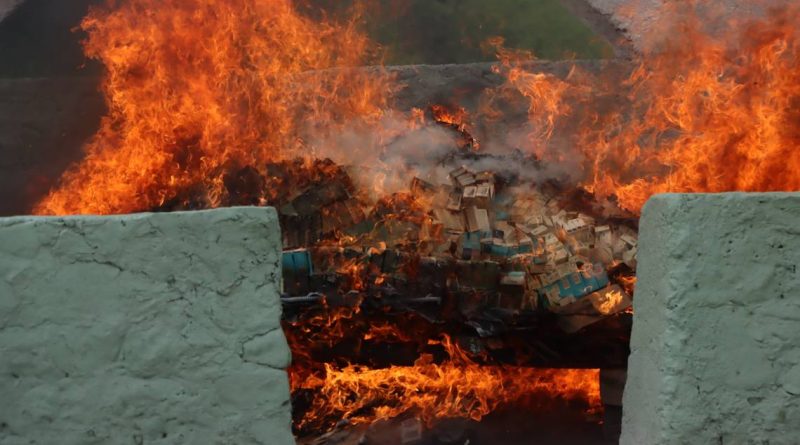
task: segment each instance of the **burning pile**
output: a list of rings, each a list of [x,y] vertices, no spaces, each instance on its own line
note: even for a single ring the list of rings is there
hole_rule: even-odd
[[[472,171],[462,166],[451,170],[446,184],[435,184],[413,177],[408,192],[391,195],[368,206],[352,195],[352,183],[342,168],[284,194],[279,204],[285,246],[293,247],[283,255],[286,329],[293,350],[292,383],[301,431],[323,431],[342,419],[357,423],[412,413],[429,422],[438,417],[481,418],[502,403],[522,403],[532,396],[584,400],[589,408],[598,409],[597,370],[523,368],[519,365],[582,366],[623,366],[627,355],[627,324],[617,324],[615,341],[624,348],[616,355],[597,347],[602,339],[586,334],[591,345],[577,353],[552,342],[581,343],[567,336],[612,315],[625,312],[632,301],[623,287],[635,268],[636,230],[617,219],[600,224],[590,215],[562,207],[565,193],[554,184],[532,184],[515,177]],[[455,144],[449,163],[474,162],[484,157]],[[540,351],[550,349],[561,353],[547,358]],[[330,162],[316,162],[314,166],[332,169]]]
[[[232,205],[272,205],[279,209],[284,235],[285,324],[294,357],[292,379],[298,428],[325,428],[343,418],[355,423],[411,411],[426,420],[442,416],[481,417],[504,402],[518,402],[542,390],[555,399],[583,399],[589,408],[597,405],[596,371],[534,370],[520,366],[591,368],[623,365],[627,352],[626,324],[637,254],[636,217],[647,197],[656,192],[800,190],[800,145],[797,104],[800,99],[800,6],[774,10],[764,19],[727,27],[722,39],[707,34],[694,1],[667,17],[682,28],[677,40],[647,50],[624,82],[576,68],[562,77],[534,71],[525,62],[533,56],[496,46],[502,84],[481,93],[475,116],[460,106],[398,109],[391,102],[400,87],[384,68],[357,69],[380,59],[358,27],[358,16],[342,24],[301,15],[290,0],[129,0],[94,9],[84,21],[86,55],[100,59],[108,69],[102,85],[110,111],[86,149],[86,158],[65,173],[59,186],[33,208],[37,214],[99,214],[208,208]],[[527,110],[527,119],[513,131],[484,132],[514,120],[508,103]]]
[[[513,177],[500,177],[491,172],[473,172],[463,166],[450,171],[448,184],[435,184],[414,177],[407,192],[391,195],[368,207],[351,195],[353,185],[343,170],[321,182],[308,182],[305,188],[294,188],[279,207],[284,234],[284,246],[293,248],[284,253],[284,282],[289,304],[315,301],[313,296],[297,299],[310,293],[319,298],[335,299],[337,295],[351,291],[385,299],[406,298],[408,303],[427,302],[457,309],[458,316],[469,320],[489,306],[508,328],[521,313],[548,310],[559,314],[606,315],[624,310],[630,301],[620,282],[612,285],[607,271],[615,271],[619,282],[635,269],[637,244],[634,220],[607,219],[601,224],[588,214],[574,210],[569,202],[560,201],[566,194],[555,184],[532,184]],[[474,161],[479,155],[461,152],[454,156],[467,156]],[[487,333],[493,330],[488,324],[480,329]]]

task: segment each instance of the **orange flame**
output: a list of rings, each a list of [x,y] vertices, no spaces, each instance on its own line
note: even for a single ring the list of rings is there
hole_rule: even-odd
[[[291,388],[312,390],[321,395],[315,398],[314,406],[299,423],[299,427],[324,421],[326,417],[348,420],[354,424],[389,418],[411,411],[424,422],[429,423],[436,419],[458,417],[479,420],[504,403],[521,403],[537,395],[555,396],[564,400],[580,400],[588,403],[587,409],[594,412],[600,409],[599,370],[541,369],[477,365],[466,354],[446,337],[442,343],[450,356],[449,360],[441,364],[434,364],[430,356],[422,356],[413,367],[396,366],[380,369],[351,365],[341,368],[326,363],[324,377],[313,376],[302,380],[293,378]]]
[[[431,113],[434,121],[442,124],[449,125],[457,131],[461,133],[461,139],[459,146],[463,148],[469,148],[476,151],[480,149],[480,142],[473,136],[474,131],[469,123],[470,118],[467,110],[462,107],[450,107],[440,104],[434,104],[430,106]]]
[[[602,314],[607,315],[614,313],[614,309],[622,302],[623,298],[623,294],[619,291],[610,291],[602,294],[599,299],[594,305],[598,312]]]
[[[36,214],[126,213],[156,207],[185,188],[205,186],[210,203],[218,203],[222,190],[222,174],[230,164],[261,166],[267,161],[297,155],[304,146],[301,135],[326,131],[346,123],[375,121],[381,114],[392,86],[388,75],[348,69],[369,61],[370,43],[356,28],[355,20],[342,24],[313,21],[297,13],[290,0],[133,0],[116,4],[113,9],[93,8],[80,26],[89,34],[84,46],[88,56],[101,60],[107,69],[103,86],[109,110],[93,140],[86,146],[86,159],[63,175],[61,185],[35,207]],[[319,71],[337,66],[344,69]]]
[[[627,123],[613,115],[601,131],[587,134],[596,149],[594,174],[590,185],[600,194],[616,194],[625,208],[639,210],[651,194],[665,192],[777,191],[800,189],[800,138],[797,105],[800,95],[800,8],[794,7],[772,11],[767,18],[744,25],[738,35],[728,32],[721,37],[712,37],[702,32],[702,16],[683,14],[679,39],[670,41],[666,48],[645,55],[629,80],[633,108],[644,110]],[[620,170],[613,167],[621,163],[628,168]],[[633,171],[636,175],[625,175],[627,169]]]
[[[528,116],[532,127],[529,136],[530,147],[537,156],[544,157],[547,144],[552,137],[559,119],[570,114],[571,109],[567,102],[567,92],[574,92],[578,87],[561,80],[552,75],[530,71],[525,65],[535,58],[532,52],[520,50],[511,50],[504,47],[504,41],[501,37],[488,40],[487,45],[495,50],[498,59],[500,63],[494,67],[494,71],[504,76],[507,81],[489,96],[489,101],[484,106],[483,112],[487,117],[496,119],[501,113],[494,109],[493,101],[499,98],[507,98],[510,92],[515,91],[528,101]],[[550,151],[548,161],[556,162],[565,160],[559,153]]]
[[[107,70],[103,84],[109,112],[86,149],[86,159],[66,172],[60,185],[33,209],[38,214],[124,213],[155,208],[186,190],[198,188],[210,207],[225,203],[225,173],[248,166],[262,173],[266,163],[298,156],[309,158],[295,170],[333,174],[326,166],[309,167],[316,148],[312,139],[338,132],[346,126],[375,126],[387,111],[395,84],[383,70],[350,69],[373,61],[372,45],[352,20],[345,23],[312,20],[297,12],[290,0],[131,0],[92,10],[81,26],[87,33],[86,54],[103,62]],[[550,138],[567,122],[580,122],[573,143],[584,157],[585,188],[600,196],[616,196],[621,206],[637,212],[652,193],[667,192],[800,190],[800,38],[800,6],[772,11],[765,19],[729,29],[744,30],[714,38],[702,30],[700,15],[683,16],[680,32],[669,33],[674,42],[643,54],[626,83],[608,82],[575,70],[564,79],[527,70],[521,62],[532,55],[499,49],[499,72],[507,76],[506,86],[528,100],[529,150],[548,160],[563,161],[571,154],[551,150]],[[443,416],[481,418],[500,404],[519,400],[539,391],[588,401],[593,408],[599,405],[597,371],[539,370],[478,365],[449,341],[443,341],[451,359],[438,365],[425,356],[412,367],[377,368],[326,365],[324,374],[293,368],[292,387],[321,392],[304,423],[335,412],[359,422],[415,410],[426,420]],[[430,219],[424,198],[401,193],[379,201],[375,209],[403,220],[422,224]],[[311,320],[302,341],[325,341],[349,331],[348,319],[359,310],[357,304],[332,318]],[[352,279],[348,289],[363,289],[372,283],[359,280],[365,265],[355,260],[337,270]],[[621,93],[625,100],[610,111],[587,99],[589,89],[607,96]],[[283,179],[264,174],[263,194],[247,199],[281,199],[275,194]],[[453,115],[438,113],[437,119],[466,133],[466,112]],[[376,326],[364,335],[369,338],[403,338],[385,326]],[[409,118],[409,129],[425,120],[418,109]],[[291,341],[295,358],[304,358],[296,339]],[[612,305],[618,296],[613,294],[602,306]],[[325,332],[321,339],[310,328]]]
[[[580,121],[574,143],[584,158],[585,188],[601,197],[615,196],[623,208],[638,212],[651,194],[669,192],[780,191],[800,190],[800,132],[798,106],[800,90],[800,5],[773,9],[766,17],[746,23],[728,23],[721,35],[706,32],[703,8],[707,2],[673,2],[671,13],[664,13],[667,42],[643,53],[629,78],[624,82],[574,72],[563,81],[551,75],[521,71],[512,63],[506,73],[508,82],[530,101],[530,119],[540,131],[530,142],[529,150],[552,161],[564,160],[563,148],[546,145],[554,127]],[[599,97],[622,96],[611,110],[601,100],[593,101],[585,97],[590,90]],[[583,106],[568,108],[558,105],[571,98]],[[501,60],[512,60],[505,56],[508,52],[500,51]]]

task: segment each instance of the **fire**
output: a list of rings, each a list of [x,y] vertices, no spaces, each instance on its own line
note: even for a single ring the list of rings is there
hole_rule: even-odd
[[[476,150],[480,150],[480,142],[473,136],[474,132],[469,122],[470,120],[469,112],[463,107],[448,107],[441,104],[435,104],[430,106],[430,110],[434,121],[451,127],[461,134],[461,140],[459,144],[462,148]]]
[[[478,144],[467,109],[440,105],[404,112],[392,109],[392,93],[399,87],[385,70],[355,68],[380,61],[376,48],[358,28],[358,15],[345,22],[312,19],[298,12],[290,0],[130,0],[92,9],[80,27],[86,32],[85,53],[107,67],[102,86],[109,110],[98,131],[86,147],[86,158],[65,173],[59,186],[33,208],[36,214],[110,214],[161,209],[188,209],[235,205],[283,205],[298,196],[286,196],[311,184],[322,187],[342,175],[344,167],[321,159],[323,146],[356,128],[382,134],[376,140],[385,141],[429,125],[429,119],[460,134],[459,149],[488,151],[492,143]],[[773,11],[763,19],[728,27],[721,37],[704,32],[701,14],[680,2],[683,13],[674,12],[681,31],[665,33],[672,41],[645,51],[624,83],[574,68],[565,78],[536,72],[524,63],[532,54],[504,49],[500,41],[493,41],[500,62],[495,69],[507,81],[483,100],[479,114],[487,123],[505,117],[498,101],[522,98],[527,106],[529,132],[523,150],[541,161],[577,166],[583,189],[636,213],[653,193],[800,190],[800,5]],[[481,418],[504,403],[522,403],[541,393],[556,399],[584,401],[589,409],[599,408],[598,370],[556,370],[484,365],[446,338],[440,342],[449,358],[438,362],[425,353],[411,366],[363,366],[338,361],[311,363],[309,345],[332,346],[360,328],[363,341],[406,342],[410,338],[393,323],[378,322],[365,327],[354,321],[366,288],[383,286],[391,278],[352,258],[335,270],[348,280],[338,296],[347,303],[321,316],[290,323],[300,335],[288,335],[294,358],[291,377],[293,390],[319,393],[299,425],[321,425],[344,418],[357,423],[413,412],[427,422],[443,417]],[[334,191],[357,201],[370,199],[376,231],[403,230],[386,222],[410,222],[427,229],[414,243],[443,237],[431,223],[431,200],[441,197],[390,189],[386,173],[379,172],[359,191],[348,179]],[[354,236],[335,230],[314,248],[349,258],[341,252],[356,244]],[[374,147],[333,146],[357,169],[364,167],[359,154]],[[596,309],[603,314],[619,304],[623,295],[608,292]],[[570,149],[551,142],[561,133],[572,135]],[[620,277],[626,293],[631,294],[635,277]],[[386,126],[386,118],[400,114],[402,125]],[[327,218],[342,209],[326,208],[321,211]],[[366,215],[347,215],[361,222]],[[619,99],[609,108],[608,97]]]
[[[636,276],[620,276],[616,278],[620,283],[627,294],[633,295],[637,279]]]
[[[426,336],[416,329],[413,336],[403,328],[404,321],[399,319],[377,320],[361,316],[358,300],[348,306],[331,308],[313,317],[286,323],[287,339],[293,352],[293,362],[289,372],[292,394],[314,394],[310,405],[301,409],[302,417],[294,419],[298,431],[326,431],[342,419],[354,424],[366,423],[410,413],[429,424],[443,418],[467,418],[479,420],[503,405],[546,409],[562,402],[579,405],[590,415],[601,412],[599,369],[546,369],[479,363],[480,358],[472,355],[446,335],[440,340],[428,340],[427,345],[442,347],[445,356],[434,359],[434,354],[423,352],[411,366],[376,366],[351,364],[338,359],[324,364],[314,359],[308,345],[315,345],[324,351],[341,347],[343,340],[360,337],[366,342],[380,342],[384,344],[417,343]],[[363,343],[358,349],[368,347]]]
[[[391,95],[398,86],[381,70],[347,69],[377,60],[373,45],[357,28],[357,17],[345,23],[313,20],[297,12],[290,0],[134,0],[92,10],[80,26],[87,32],[86,55],[103,61],[107,70],[103,86],[110,112],[86,148],[86,159],[66,172],[59,186],[33,208],[36,214],[124,213],[161,207],[168,199],[190,190],[210,206],[223,205],[226,192],[225,178],[231,171],[248,165],[259,171],[266,162],[315,152],[308,135],[328,134],[347,125],[374,125],[389,111]],[[503,49],[501,39],[492,40],[500,62],[496,70],[508,79],[504,88],[515,90],[528,101],[532,131],[526,149],[551,162],[574,161],[572,152],[548,143],[558,128],[579,120],[573,143],[583,159],[583,187],[600,197],[614,197],[621,206],[637,213],[650,195],[662,192],[774,191],[800,189],[800,160],[797,103],[800,92],[800,5],[774,9],[762,19],[724,24],[716,35],[706,32],[699,1],[673,6],[662,13],[665,24],[681,31],[664,33],[670,39],[643,52],[629,78],[621,83],[573,70],[566,79],[533,72],[520,62],[533,58],[533,54]],[[468,113],[462,108],[432,107],[434,119],[464,132]],[[585,97],[589,91],[621,96],[624,100],[610,109]],[[500,112],[489,102],[482,110],[488,119]],[[413,110],[409,123],[419,122],[419,110]]]
[[[316,22],[297,13],[290,0],[135,0],[116,3],[110,8],[93,8],[80,27],[89,34],[84,44],[86,54],[103,62],[106,72],[103,88],[110,112],[87,147],[85,160],[65,173],[59,186],[34,208],[36,214],[102,214],[125,213],[155,208],[187,188],[201,188],[208,201],[217,205],[224,194],[223,175],[233,166],[261,166],[270,161],[308,153],[302,138],[304,134],[321,134],[346,124],[375,122],[386,107],[392,83],[388,75],[349,69],[370,62],[371,44],[356,28],[356,18],[348,23]]]
[[[505,77],[506,82],[489,96],[489,100],[482,111],[490,117],[496,119],[499,113],[494,107],[493,102],[499,99],[507,98],[512,91],[519,93],[528,103],[528,116],[532,125],[532,131],[528,136],[529,149],[539,157],[543,157],[548,143],[552,136],[560,119],[569,115],[571,109],[566,101],[568,92],[574,92],[580,88],[547,74],[532,72],[524,64],[534,59],[533,53],[526,51],[512,51],[503,46],[504,42],[502,38],[491,39],[487,44],[495,50],[499,63],[493,70]],[[560,162],[565,160],[561,153],[550,151],[548,160],[555,162]]]
[[[563,160],[566,155],[562,148],[548,147],[547,142],[555,126],[580,121],[574,143],[583,159],[584,187],[600,197],[614,196],[623,208],[638,212],[652,194],[668,192],[781,191],[800,190],[800,137],[797,106],[800,93],[800,6],[772,9],[766,17],[748,22],[731,21],[718,28],[726,30],[717,35],[706,31],[710,20],[701,10],[711,7],[705,2],[672,2],[662,14],[665,42],[644,51],[628,79],[622,82],[575,71],[563,81],[550,75],[522,73],[514,67],[506,74],[507,82],[530,101],[530,120],[539,131],[529,142],[528,150],[554,162]],[[603,101],[585,97],[588,90],[595,97],[621,96],[625,100],[610,109]],[[570,109],[558,106],[567,96],[583,106]],[[501,60],[508,60],[507,52],[499,51]]]
[[[670,41],[666,48],[646,54],[628,81],[634,109],[645,109],[633,121],[622,125],[616,117],[596,135],[587,135],[594,141],[607,140],[607,144],[597,144],[596,164],[602,167],[622,162],[638,174],[634,176],[613,175],[614,168],[603,168],[594,172],[591,185],[600,194],[615,193],[626,208],[639,210],[651,194],[665,192],[778,191],[800,189],[800,161],[797,102],[800,98],[800,8],[794,6],[788,9],[775,10],[764,20],[743,24],[738,35],[728,32],[720,38],[711,37],[702,32],[702,16],[685,16],[679,39]]]
[[[602,314],[609,314],[613,313],[614,308],[620,304],[623,299],[623,294],[618,291],[613,291],[602,294],[600,299],[594,305],[597,310]]]
[[[351,365],[342,367],[326,364],[323,376],[313,376],[304,380],[292,379],[292,390],[304,389],[318,393],[313,406],[299,423],[298,428],[322,424],[331,419],[346,419],[355,424],[396,417],[410,411],[428,424],[436,419],[458,417],[479,420],[504,403],[533,403],[537,395],[555,396],[567,401],[579,400],[587,403],[588,410],[599,410],[601,405],[599,390],[599,370],[543,369],[491,366],[480,366],[446,336],[443,343],[451,359],[441,364],[435,364],[430,356],[423,356],[411,367],[396,366],[380,369]]]

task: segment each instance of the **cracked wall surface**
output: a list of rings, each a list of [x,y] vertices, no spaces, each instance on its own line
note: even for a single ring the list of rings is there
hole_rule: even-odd
[[[726,194],[656,195],[644,207],[640,227],[636,293],[627,384],[625,388],[622,445],[691,444],[797,444],[800,433],[800,261],[800,193],[779,193],[755,194],[732,193]]]
[[[293,445],[287,372],[290,355],[280,324],[280,233],[274,208],[234,208],[208,211],[102,217],[35,218],[23,217],[0,219],[0,444],[197,444],[201,443]]]

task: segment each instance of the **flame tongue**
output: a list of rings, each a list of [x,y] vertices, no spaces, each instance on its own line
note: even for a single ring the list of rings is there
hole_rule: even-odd
[[[617,194],[626,207],[638,210],[651,194],[663,192],[771,191],[800,189],[800,164],[797,103],[800,98],[800,43],[797,32],[800,21],[800,8],[792,7],[770,15],[768,19],[745,26],[741,35],[726,34],[723,39],[712,39],[700,33],[701,21],[695,16],[689,18],[682,39],[660,52],[646,55],[641,66],[630,80],[634,109],[646,109],[605,145],[594,145],[600,148],[597,158],[608,170],[596,173],[593,182],[597,192]],[[613,166],[621,161],[619,154],[633,158],[622,165],[640,173],[634,177],[615,174]],[[607,125],[598,135],[588,135],[596,140],[611,133],[617,125]],[[723,43],[736,42],[735,48],[727,48]]]
[[[325,364],[323,376],[300,379],[296,374],[292,380],[293,391],[308,390],[318,394],[304,418],[297,424],[298,428],[312,430],[329,426],[325,424],[345,419],[353,423],[362,423],[391,418],[410,411],[428,424],[437,419],[458,417],[479,420],[503,404],[514,403],[521,406],[543,400],[553,404],[553,397],[566,401],[578,400],[588,404],[586,408],[598,410],[600,406],[599,381],[599,370],[540,369],[492,366],[481,366],[470,360],[466,353],[446,337],[442,343],[450,358],[442,364],[434,364],[430,356],[423,355],[410,367],[393,366],[381,369],[350,365],[343,367]]]
[[[386,116],[394,83],[380,70],[325,69],[367,64],[372,50],[369,40],[355,28],[355,19],[343,24],[312,20],[298,13],[289,0],[130,0],[111,9],[93,8],[81,26],[89,35],[85,44],[86,54],[103,62],[108,70],[103,85],[110,112],[88,146],[86,159],[65,174],[60,185],[34,208],[36,214],[123,213],[156,208],[189,189],[209,206],[223,205],[224,172],[231,163],[261,170],[266,162],[309,153],[309,138],[322,139],[347,127],[365,126],[381,133],[379,120]],[[529,103],[530,134],[523,148],[552,163],[562,164],[598,197],[615,196],[624,208],[637,212],[652,193],[800,190],[800,159],[797,104],[800,99],[800,5],[774,10],[764,19],[728,27],[722,36],[711,37],[703,30],[704,18],[694,0],[662,15],[681,32],[668,32],[671,42],[643,55],[627,82],[608,80],[574,69],[564,80],[525,69],[517,62],[533,57],[528,53],[505,50],[494,40],[507,86]],[[477,142],[469,133],[464,109],[430,108],[435,119],[463,133],[463,145],[478,149]],[[598,90],[603,97],[625,95],[612,110],[592,98]],[[576,133],[569,147],[549,142],[556,132]],[[503,115],[488,102],[483,117],[491,121]],[[332,148],[357,163],[351,144]],[[576,131],[568,124],[581,122]]]
[[[85,43],[86,55],[101,60],[108,70],[103,86],[110,113],[102,122],[100,130],[87,147],[86,160],[66,173],[61,186],[35,207],[38,214],[124,213],[157,207],[180,190],[203,185],[211,202],[217,205],[222,186],[220,167],[231,162],[260,168],[265,162],[299,154],[301,135],[306,131],[323,132],[343,124],[374,119],[383,111],[390,88],[388,78],[378,73],[344,70],[320,72],[324,68],[362,65],[368,61],[369,42],[351,23],[339,24],[313,21],[297,13],[289,0],[134,0],[120,3],[113,9],[93,8],[81,25],[89,36]]]
[[[499,49],[506,85],[528,100],[530,125],[535,129],[526,142],[527,150],[555,164],[581,158],[581,164],[572,166],[573,171],[582,174],[584,187],[599,197],[615,196],[622,207],[638,213],[648,198],[655,193],[675,192],[774,191],[800,190],[800,140],[797,105],[800,99],[800,6],[795,5],[773,10],[764,18],[745,23],[725,23],[719,36],[705,32],[709,21],[703,12],[704,2],[670,2],[661,15],[663,22],[658,27],[670,40],[642,54],[629,78],[622,82],[575,69],[563,80],[551,75],[533,74],[521,68],[520,61],[530,60],[530,56]],[[575,121],[580,123],[571,142],[574,149],[548,143],[554,130],[569,133]],[[612,108],[603,102],[609,97],[618,98]],[[581,107],[568,107],[569,103],[579,103]]]

